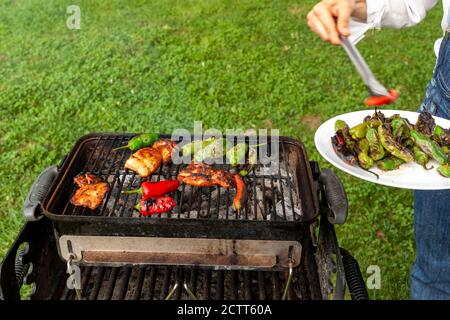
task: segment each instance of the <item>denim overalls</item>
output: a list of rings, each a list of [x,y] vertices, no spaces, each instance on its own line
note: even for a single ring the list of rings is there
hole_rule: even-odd
[[[411,275],[411,294],[413,299],[450,299],[450,190],[442,191],[414,191],[414,230],[416,245],[416,260]],[[449,119],[450,115],[450,46],[449,31],[447,31],[440,48],[439,56],[432,79],[428,85],[425,99],[419,110],[428,111],[434,115]],[[450,11],[449,13],[449,26],[450,24]]]

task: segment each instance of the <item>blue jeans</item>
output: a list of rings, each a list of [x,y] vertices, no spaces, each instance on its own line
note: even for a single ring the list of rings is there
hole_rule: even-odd
[[[450,190],[436,191],[414,191],[414,230],[416,245],[416,258],[410,278],[412,298],[424,300],[433,299],[450,299]],[[433,78],[428,85],[425,99],[419,111],[427,111],[437,116],[449,119],[450,105],[450,44],[448,40],[444,40],[441,46],[439,57],[434,73]]]

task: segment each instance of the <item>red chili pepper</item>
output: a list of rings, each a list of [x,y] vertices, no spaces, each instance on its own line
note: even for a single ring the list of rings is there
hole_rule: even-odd
[[[142,183],[140,188],[132,190],[121,192],[124,194],[142,194],[142,198],[145,199],[156,198],[161,197],[168,193],[175,191],[179,185],[179,181],[175,180],[164,180],[166,181],[152,182],[146,182],[148,181]]]
[[[399,96],[399,94],[396,90],[392,89],[389,90],[389,95],[385,96],[373,96],[366,99],[365,99],[364,103],[369,107],[374,106],[378,106],[390,104],[394,102]]]
[[[135,209],[139,210],[140,214],[144,216],[150,216],[148,215],[158,214],[170,211],[176,206],[176,204],[173,198],[169,196],[162,196],[162,197],[146,199],[141,199],[140,204],[136,205]]]
[[[233,208],[237,211],[239,212],[245,205],[247,201],[247,196],[248,196],[247,192],[247,188],[245,183],[243,179],[239,174],[235,174],[234,177],[235,182],[236,186],[236,195],[233,201]]]

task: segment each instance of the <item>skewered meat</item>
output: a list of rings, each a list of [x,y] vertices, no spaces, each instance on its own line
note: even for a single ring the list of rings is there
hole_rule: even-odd
[[[79,187],[73,196],[70,201],[73,205],[78,206],[86,207],[91,210],[95,210],[99,206],[102,204],[104,196],[110,189],[108,184],[98,177],[90,173],[86,173],[78,176],[74,178],[74,183]]]
[[[191,163],[184,169],[179,172],[177,179],[181,182],[194,186],[203,187],[218,185],[224,188],[230,188],[234,187],[234,180],[232,174],[223,170],[214,169],[210,166],[206,164],[202,163]]]
[[[162,161],[162,157],[160,151],[152,147],[146,147],[148,148],[143,148],[132,154],[125,164],[125,168],[129,169],[138,173],[142,177],[144,178],[149,176],[157,170],[160,166]]]
[[[158,139],[151,147],[157,149],[160,153],[162,157],[162,161],[164,165],[170,164],[171,160],[171,156],[173,151],[177,144],[176,142],[169,139]]]

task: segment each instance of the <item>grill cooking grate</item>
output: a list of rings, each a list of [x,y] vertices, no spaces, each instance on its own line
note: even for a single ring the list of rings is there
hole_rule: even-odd
[[[280,162],[275,170],[263,165],[257,165],[248,175],[249,199],[244,209],[239,213],[233,210],[232,203],[235,193],[234,189],[228,190],[218,186],[206,188],[196,188],[184,184],[172,194],[177,204],[176,208],[172,212],[150,216],[149,219],[162,218],[195,219],[205,219],[289,221],[300,221],[303,215],[293,171],[289,164],[292,160],[284,142],[280,141],[279,147],[280,153]],[[140,195],[126,195],[121,193],[122,191],[139,187],[143,180],[140,176],[129,170],[124,170],[124,164],[132,152],[126,149],[115,151],[111,150],[127,143],[131,136],[123,135],[107,135],[97,137],[91,140],[84,156],[85,160],[79,172],[74,174],[90,172],[100,177],[109,183],[111,189],[106,195],[102,205],[94,212],[89,209],[73,206],[68,200],[61,214],[72,216],[138,217],[139,213],[133,209],[140,199]],[[160,167],[158,171],[145,180],[156,181],[174,179],[185,165],[171,165],[167,167]],[[230,165],[216,165],[213,167],[229,170]],[[76,189],[74,184],[69,199],[74,193]],[[271,151],[268,147],[269,157]]]
[[[83,299],[92,300],[162,300],[166,298],[175,284],[179,284],[170,299],[192,299],[183,287],[185,282],[197,299],[206,300],[264,300],[281,299],[288,274],[287,272],[258,271],[217,271],[209,269],[154,266],[156,267],[122,267],[118,268],[102,267],[82,267],[82,284]],[[300,267],[294,270],[293,281],[288,291],[287,299],[292,300],[311,298],[304,270]],[[74,291],[64,288],[59,297],[53,297],[57,299],[72,300],[76,298]]]

